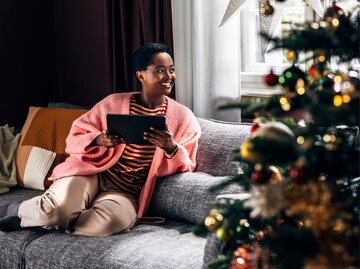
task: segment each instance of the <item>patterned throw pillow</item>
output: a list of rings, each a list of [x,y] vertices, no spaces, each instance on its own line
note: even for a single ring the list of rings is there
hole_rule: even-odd
[[[65,152],[65,141],[73,121],[88,110],[72,109],[54,108],[30,107],[29,112],[21,133],[21,139],[18,147],[16,156],[17,178],[19,185],[26,188],[42,190],[46,189],[53,183],[47,179],[51,174],[54,167],[58,164],[64,161],[67,156]]]

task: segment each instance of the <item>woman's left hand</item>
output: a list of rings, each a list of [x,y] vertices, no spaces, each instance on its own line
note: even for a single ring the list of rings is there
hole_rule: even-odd
[[[165,130],[158,129],[153,127],[150,127],[151,132],[144,132],[144,139],[147,140],[156,146],[160,147],[162,149],[168,154],[169,154],[173,153],[177,146],[173,138],[173,137],[172,133],[168,130],[168,127],[166,123],[165,125]]]

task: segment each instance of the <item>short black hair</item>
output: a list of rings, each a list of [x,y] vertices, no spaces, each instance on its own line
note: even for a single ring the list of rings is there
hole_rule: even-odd
[[[167,53],[173,58],[172,52],[171,48],[166,45],[162,43],[146,43],[139,48],[133,53],[131,67],[134,74],[138,71],[141,71],[146,70],[148,66],[152,64],[154,59],[154,55],[164,52]]]

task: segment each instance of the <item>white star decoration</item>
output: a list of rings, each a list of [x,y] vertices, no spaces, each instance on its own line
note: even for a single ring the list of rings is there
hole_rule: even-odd
[[[277,2],[274,8],[274,13],[270,16],[262,15],[264,14],[259,14],[261,31],[266,33],[272,37],[275,31],[276,27],[281,19],[283,8],[284,10],[285,3]],[[253,0],[229,0],[228,5],[219,27],[223,25],[232,17],[243,9],[249,1],[255,1]],[[321,3],[321,0],[306,0],[306,4],[310,6],[321,18],[324,14],[324,8]],[[263,41],[262,48],[263,55],[266,51],[268,46],[268,42]],[[263,0],[258,0],[260,5]]]
[[[249,1],[247,0],[230,0],[228,4],[227,8],[220,24],[219,27],[223,25],[227,20],[245,7],[245,3]]]

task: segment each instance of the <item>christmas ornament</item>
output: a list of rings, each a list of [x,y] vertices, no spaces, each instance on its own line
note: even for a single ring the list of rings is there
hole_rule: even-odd
[[[252,181],[256,184],[264,184],[270,182],[268,181],[276,182],[283,179],[282,178],[280,171],[274,166],[265,167],[259,164],[256,164],[255,167],[254,171],[252,172],[251,177]]]
[[[261,125],[261,127],[256,130],[246,144],[244,143],[241,148],[242,149],[241,154],[244,160],[254,163],[276,165],[284,164],[296,158],[297,153],[295,136],[291,129],[284,124],[279,122],[268,122]],[[255,178],[260,177],[262,174],[254,175]],[[276,154],[274,157],[274,151]]]
[[[246,0],[230,0],[226,9],[225,13],[219,26],[220,27],[228,20],[238,12],[244,8],[244,4],[248,1]]]
[[[228,231],[227,231],[225,227],[219,227],[221,228],[217,229],[216,234],[217,238],[222,241],[228,241],[231,237],[231,233]]]
[[[321,71],[319,70],[317,65],[312,65],[309,70],[308,72],[309,76],[309,78],[310,82],[314,82],[316,79],[316,81],[320,79],[322,76]]]
[[[296,85],[299,79],[303,80],[305,83],[305,74],[302,70],[297,67],[293,65],[294,66],[292,66],[285,70],[279,78],[279,82],[283,87],[291,92],[295,92],[296,88]]]
[[[247,139],[240,147],[240,155],[243,159],[244,160],[251,162],[255,162],[259,161],[259,154],[254,151],[253,150],[253,145],[250,139]]]
[[[212,232],[216,231],[222,224],[224,218],[222,214],[220,214],[219,210],[215,208],[211,209],[208,215],[205,219],[204,223],[208,230]]]
[[[344,10],[340,7],[339,7],[335,1],[334,1],[331,7],[327,8],[323,16],[325,20],[329,22],[334,18],[338,18],[340,16],[345,14]]]
[[[286,57],[288,61],[294,62],[297,58],[297,54],[296,52],[292,50],[288,50],[286,54]]]
[[[269,0],[266,0],[266,1],[260,4],[260,8],[259,10],[260,14],[267,16],[272,15],[274,13],[274,9],[272,5],[271,5]]]
[[[254,123],[250,129],[250,133],[253,134],[260,126],[260,124],[258,123]]]
[[[306,183],[310,180],[310,175],[304,168],[294,167],[290,169],[290,177],[293,182],[301,184]]]
[[[264,184],[271,180],[270,179],[273,173],[269,169],[265,168],[261,168],[261,169],[253,171],[251,175],[251,177],[252,181],[256,184]]]
[[[252,137],[244,142],[240,147],[240,156],[246,161],[253,163],[261,163],[272,161],[279,163],[286,162],[296,157],[295,137],[291,129],[284,124],[279,122],[267,122],[253,132]],[[273,156],[273,150],[269,152],[269,148],[270,144],[272,148],[277,147],[277,153],[276,160]],[[259,178],[262,175],[258,174]]]
[[[262,125],[261,128],[257,129],[254,133],[254,137],[258,136],[261,137],[272,138],[272,139],[284,142],[293,142],[295,137],[295,136],[292,130],[286,125],[280,122],[267,122]]]
[[[252,208],[250,215],[251,218],[261,217],[262,218],[271,218],[280,215],[281,211],[286,205],[284,194],[284,187],[286,186],[283,181],[279,181],[272,183],[259,185],[255,185],[251,191],[251,197],[247,200],[243,204],[245,208]]]
[[[270,73],[265,76],[264,79],[265,84],[269,86],[273,86],[277,85],[278,81],[278,76],[273,73],[273,70],[270,70]]]

